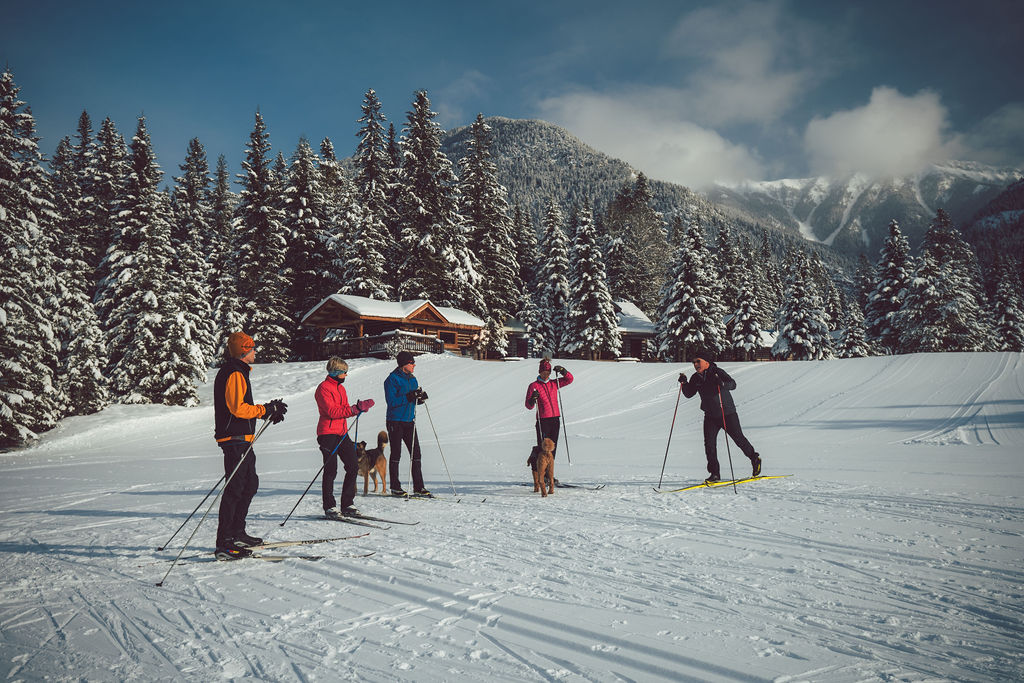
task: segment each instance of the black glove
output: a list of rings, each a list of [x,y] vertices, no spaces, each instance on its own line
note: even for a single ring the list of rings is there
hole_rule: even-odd
[[[413,402],[417,400],[420,391],[417,387],[417,389],[407,392],[406,397],[409,402]]]
[[[558,365],[560,366],[554,366],[553,370],[560,375],[564,375],[567,373],[566,369],[562,366]]]
[[[428,398],[427,393],[421,389],[417,389],[417,404],[422,405]]]
[[[687,377],[685,373],[680,373],[678,379],[679,383],[682,384],[686,383],[687,379]]]
[[[539,399],[539,392],[535,389],[531,394],[530,399],[531,397],[531,401],[535,404]]]
[[[282,399],[275,399],[264,405],[265,411],[264,419],[268,420],[273,424],[277,424],[283,421],[287,410],[287,406]]]

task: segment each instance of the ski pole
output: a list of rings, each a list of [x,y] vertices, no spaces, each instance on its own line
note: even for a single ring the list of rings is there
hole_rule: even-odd
[[[324,463],[318,471],[285,519],[279,526],[283,527],[287,522],[297,508],[301,501],[308,492],[319,477],[325,468],[327,458]],[[347,436],[349,429],[347,426],[346,431],[333,449],[329,458],[333,458],[341,444]],[[358,430],[358,420],[362,413],[355,417],[354,425]]]
[[[738,494],[733,466],[731,459],[731,450],[729,444],[729,435],[727,429],[725,418],[724,404],[721,393],[721,383],[718,386],[718,392],[720,401],[720,405],[722,413],[722,426],[726,436],[725,443],[726,441],[727,451],[730,467],[730,471],[734,489],[734,493]]]
[[[446,463],[436,430],[432,421],[429,410],[426,403],[423,403],[424,407],[438,446],[441,457],[453,490],[453,495],[458,495],[454,485],[450,471]]]
[[[163,545],[157,548],[157,551],[161,551],[170,545],[171,542],[184,527],[187,523],[196,513],[202,505],[214,492],[220,484],[225,478],[226,474],[221,476],[219,480],[200,502],[181,525]],[[250,445],[250,450],[252,446],[269,423],[269,421],[265,421],[255,435]]]
[[[558,401],[563,435],[566,447],[566,455],[568,463],[571,467],[572,463],[569,451],[569,446],[566,427],[564,417],[564,413],[561,398],[561,393],[556,388],[556,393]]]
[[[670,445],[679,404],[682,393],[682,384],[680,383],[676,402],[666,448],[665,456],[663,461],[663,465],[659,479],[658,488],[661,488]]]
[[[189,545],[208,515],[213,506],[218,502],[233,478],[247,457],[252,451],[252,445],[256,440],[256,436],[263,431],[270,422],[270,420],[266,420],[258,433],[249,444],[249,446],[231,473],[227,477],[224,485],[206,510],[203,516],[175,558],[162,579],[155,586],[162,587],[167,577],[176,565],[185,550]]]

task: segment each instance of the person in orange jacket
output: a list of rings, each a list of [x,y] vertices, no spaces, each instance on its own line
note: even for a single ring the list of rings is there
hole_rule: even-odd
[[[265,404],[255,404],[249,379],[251,365],[255,360],[255,344],[253,338],[242,332],[234,332],[229,336],[226,353],[227,359],[217,373],[214,384],[215,438],[223,453],[225,476],[229,480],[222,494],[220,503],[215,555],[218,560],[236,560],[253,554],[246,548],[263,543],[262,539],[246,534],[246,518],[250,504],[258,489],[259,481],[256,471],[256,454],[252,449],[257,419],[264,419],[276,424],[283,420],[288,406],[279,398]]]

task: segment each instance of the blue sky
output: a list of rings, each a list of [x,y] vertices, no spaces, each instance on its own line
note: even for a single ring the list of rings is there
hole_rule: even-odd
[[[903,173],[950,158],[1024,167],[1024,80],[1020,47],[1024,42],[1024,1],[863,0],[853,3],[792,0],[710,2],[623,0],[463,1],[358,3],[245,0],[164,3],[0,0],[0,58],[12,71],[36,117],[43,149],[50,154],[61,137],[73,135],[80,112],[87,109],[96,128],[109,115],[128,139],[143,114],[165,174],[176,175],[190,138],[200,138],[212,163],[223,153],[237,173],[257,107],[265,118],[274,148],[290,156],[301,135],[315,144],[330,136],[340,156],[353,153],[363,94],[373,87],[399,132],[417,89],[426,89],[445,128],[468,124],[477,114],[544,119],[563,126],[589,144],[658,178],[698,187],[711,182],[848,173]]]

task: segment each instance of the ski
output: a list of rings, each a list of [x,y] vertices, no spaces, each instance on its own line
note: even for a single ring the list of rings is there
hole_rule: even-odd
[[[266,555],[254,553],[252,555],[240,559],[244,560],[249,559],[254,559],[273,562],[278,562],[289,559],[298,559],[312,561],[323,559],[324,556],[310,555]],[[236,560],[221,560],[224,561],[238,561]]]
[[[399,521],[373,516],[359,514],[345,517],[339,521],[352,520],[384,523],[388,524],[411,525],[415,525],[419,524],[419,521],[410,522],[406,521]]]
[[[364,519],[350,516],[336,518],[322,517],[320,519],[362,526],[384,530],[390,529],[390,527],[374,524],[369,521],[364,521]]]
[[[362,538],[369,535],[369,531],[363,534],[341,537],[297,540],[270,542],[259,544],[260,545],[249,546],[249,549],[269,549],[293,546],[310,545],[334,541],[347,540]]]
[[[680,488],[672,489],[660,489],[654,486],[654,490],[659,493],[665,493],[680,492],[699,489],[716,488],[724,486],[731,486],[735,484],[749,483],[762,480],[769,479],[783,478],[793,476],[788,474],[786,475],[763,475],[734,480],[723,480],[716,482],[704,482]]]
[[[594,491],[603,489],[607,484],[600,484],[592,486],[561,483],[556,483],[554,488],[571,488]],[[532,487],[534,484],[531,482],[527,483],[520,483],[521,486],[525,486]]]

